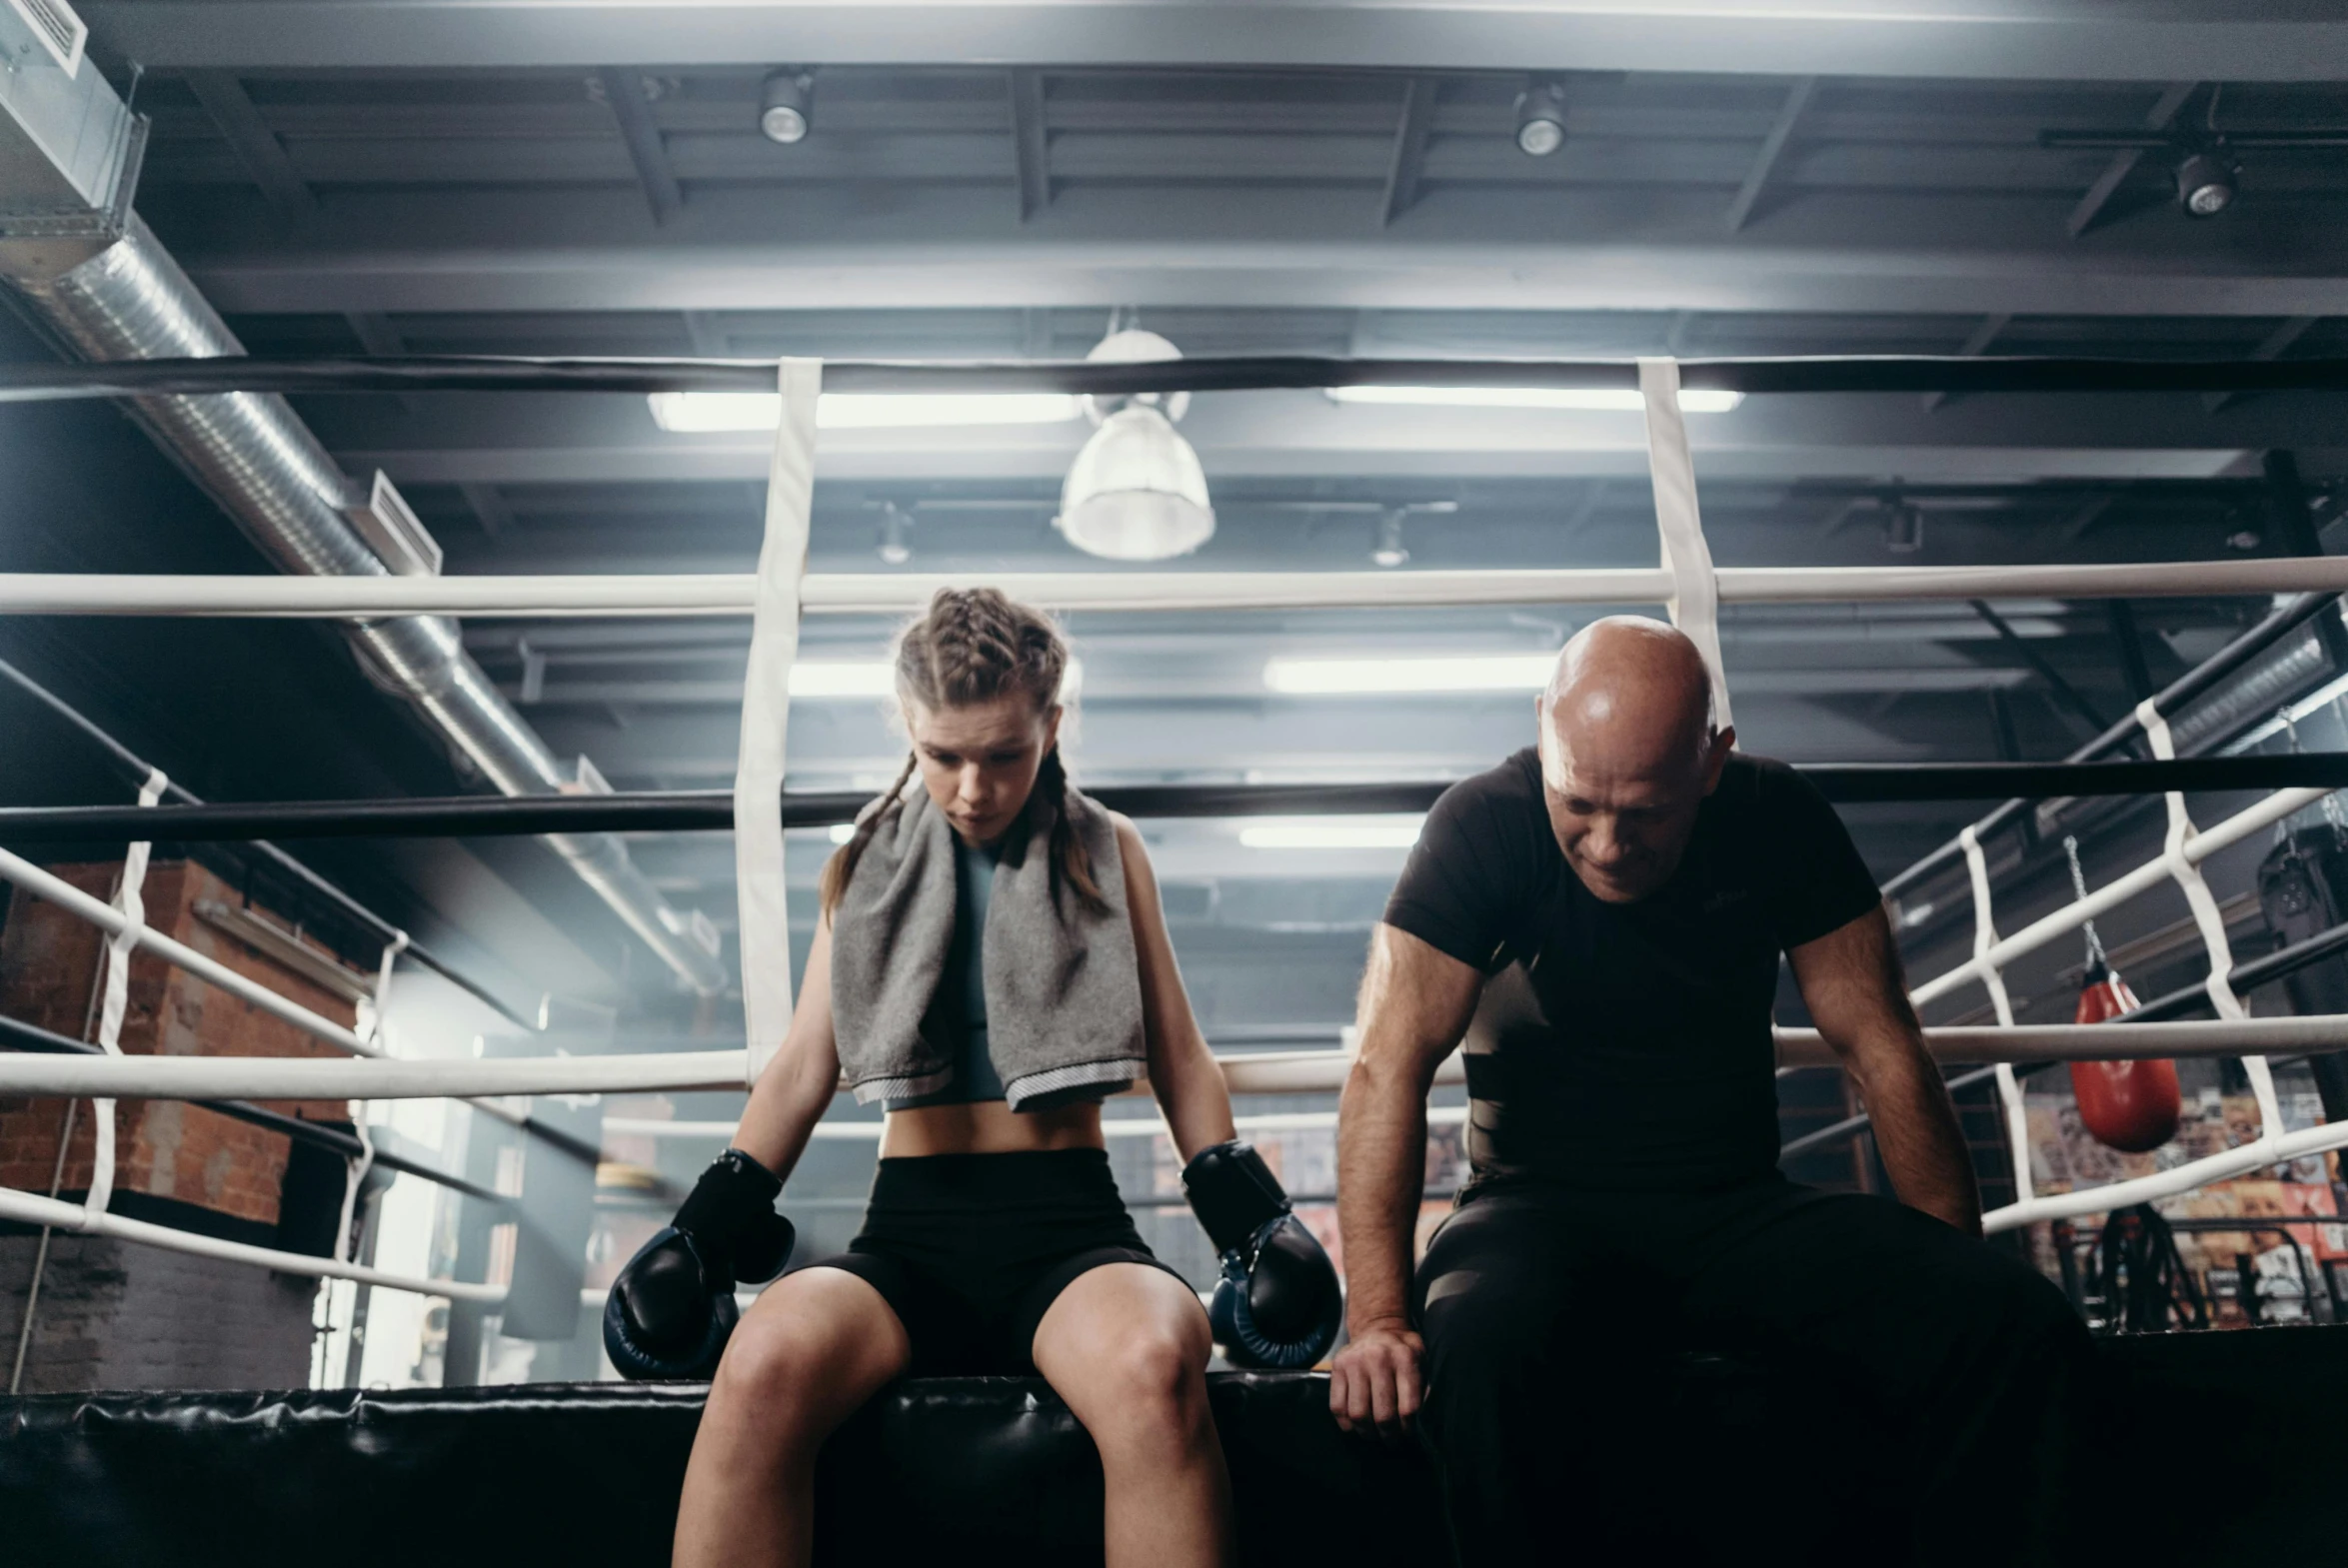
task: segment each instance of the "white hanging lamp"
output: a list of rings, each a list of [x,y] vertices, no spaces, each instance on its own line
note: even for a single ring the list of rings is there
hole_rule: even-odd
[[[1214,518],[1201,465],[1193,449],[1173,427],[1189,402],[1186,394],[1142,394],[1127,399],[1085,399],[1087,413],[1099,426],[1075,460],[1065,482],[1061,511],[1053,523],[1075,547],[1102,558],[1135,561],[1167,560],[1193,552],[1213,534]],[[1159,334],[1132,330],[1111,334],[1088,355],[1090,360],[1133,363],[1180,358],[1178,350]]]

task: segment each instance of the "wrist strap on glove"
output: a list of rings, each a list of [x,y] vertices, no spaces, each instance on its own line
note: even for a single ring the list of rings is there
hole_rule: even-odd
[[[708,1263],[746,1284],[773,1278],[787,1260],[792,1238],[791,1225],[773,1207],[783,1182],[750,1155],[730,1146],[707,1167],[673,1221],[674,1229],[696,1238]]]
[[[1219,1254],[1246,1248],[1265,1224],[1289,1212],[1291,1205],[1282,1187],[1252,1145],[1239,1139],[1201,1149],[1184,1167],[1181,1178],[1186,1199]]]

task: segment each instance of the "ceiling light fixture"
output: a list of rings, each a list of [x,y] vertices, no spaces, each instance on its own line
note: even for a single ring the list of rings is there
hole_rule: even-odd
[[[2240,167],[2221,142],[2188,151],[2175,165],[2174,176],[2178,200],[2183,211],[2190,217],[2207,218],[2224,212],[2237,196]]]
[[[1067,423],[1081,417],[1081,400],[1068,394],[1016,393],[1012,394],[823,394],[818,402],[818,429],[932,428]],[[648,397],[653,417],[661,430],[678,433],[773,431],[780,424],[782,403],[779,393],[661,392]]]
[[[1265,689],[1284,695],[1369,695],[1514,691],[1537,692],[1545,688],[1556,661],[1554,652],[1522,655],[1434,656],[1415,658],[1271,658],[1262,670]]]
[[[1553,81],[1531,83],[1518,97],[1515,104],[1515,143],[1521,152],[1531,157],[1546,157],[1558,151],[1566,140],[1564,91],[1562,85]]]
[[[1924,542],[1924,516],[1922,510],[1912,503],[1902,502],[1890,506],[1884,517],[1884,547],[1889,553],[1905,555],[1919,553]]]
[[[1595,412],[1644,412],[1644,396],[1635,389],[1587,389],[1520,387],[1440,387],[1361,385],[1326,389],[1326,395],[1335,402],[1412,406],[1442,406]],[[1710,414],[1731,412],[1741,404],[1744,394],[1732,391],[1681,388],[1677,401],[1682,414]]]
[[[1422,815],[1379,815],[1264,818],[1244,824],[1238,832],[1241,846],[1255,849],[1407,849],[1416,843],[1421,830]]]
[[[876,553],[884,564],[894,567],[904,566],[912,559],[913,551],[907,536],[914,522],[905,510],[893,503],[884,504],[881,531]]]
[[[1105,559],[1142,561],[1166,560],[1193,552],[1213,535],[1214,519],[1203,472],[1194,450],[1173,428],[1188,404],[1187,393],[1145,394],[1123,399],[1085,398],[1084,409],[1099,425],[1071,466],[1054,526],[1077,548]],[[1137,330],[1114,332],[1091,351],[1089,361],[1140,363],[1181,358],[1173,344],[1158,334]]]
[[[808,136],[812,122],[812,73],[793,68],[771,72],[762,83],[759,129],[768,139],[782,145],[796,144]]]

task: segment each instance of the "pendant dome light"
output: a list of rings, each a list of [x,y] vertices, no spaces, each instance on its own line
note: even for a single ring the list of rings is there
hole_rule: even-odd
[[[1084,400],[1087,413],[1099,426],[1074,461],[1064,485],[1061,511],[1054,524],[1074,546],[1093,555],[1115,560],[1160,561],[1191,553],[1213,535],[1214,519],[1201,466],[1192,447],[1173,428],[1187,407],[1187,393]],[[1090,352],[1089,360],[1124,363],[1179,359],[1179,351],[1164,337],[1146,330],[1113,332]]]

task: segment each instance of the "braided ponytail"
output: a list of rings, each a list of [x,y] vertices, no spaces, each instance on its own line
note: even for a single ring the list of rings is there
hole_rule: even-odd
[[[988,704],[1014,693],[1027,696],[1040,716],[1059,706],[1071,656],[1066,641],[1051,619],[991,588],[943,589],[936,592],[926,613],[900,635],[894,662],[899,701],[934,711]],[[1042,761],[1031,799],[1040,795],[1059,806],[1050,835],[1054,896],[1065,882],[1091,912],[1108,910],[1087,849],[1068,818],[1070,781],[1057,744]],[[855,834],[827,863],[820,882],[821,905],[827,916],[837,907],[864,852],[883,821],[900,808],[901,797],[918,765],[918,754],[910,756],[895,784],[860,820]]]
[[[1095,915],[1106,915],[1111,908],[1095,877],[1091,857],[1071,821],[1068,797],[1072,787],[1057,744],[1045,759],[1035,784],[1036,793],[1053,799],[1057,805],[1049,841],[1053,870],[1053,888],[1056,904],[1063,883],[1073,889],[1081,905]]]
[[[901,809],[903,792],[917,766],[918,755],[910,753],[897,779],[885,794],[862,814],[850,839],[826,863],[819,879],[819,899],[822,913],[828,916],[836,909],[852,878],[856,866],[883,821]]]

